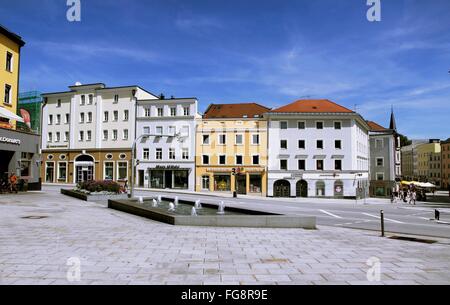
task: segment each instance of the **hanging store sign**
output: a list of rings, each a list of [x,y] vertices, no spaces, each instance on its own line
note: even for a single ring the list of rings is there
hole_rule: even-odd
[[[21,144],[21,140],[19,139],[14,139],[6,137],[0,137],[0,143],[4,143],[9,144],[16,145],[20,146]]]

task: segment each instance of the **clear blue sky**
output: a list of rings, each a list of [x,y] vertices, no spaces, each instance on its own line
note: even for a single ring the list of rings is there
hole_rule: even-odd
[[[3,0],[0,9],[0,23],[21,35],[27,43],[22,54],[21,91],[36,90],[47,92],[65,90],[77,81],[84,83],[103,82],[110,86],[123,85],[139,85],[156,94],[162,93],[179,97],[198,97],[201,112],[211,103],[258,102],[273,108],[309,96],[313,98],[328,98],[352,109],[356,108],[366,118],[387,126],[392,104],[396,112],[399,130],[411,138],[450,138],[450,17],[450,0],[382,0],[382,22],[371,23],[366,20],[367,0],[298,0],[294,1],[234,0],[163,0],[159,1],[139,0],[82,0],[82,22],[70,24],[66,19],[66,0]]]

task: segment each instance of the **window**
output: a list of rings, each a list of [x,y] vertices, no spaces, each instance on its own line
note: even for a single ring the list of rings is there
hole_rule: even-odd
[[[175,150],[174,148],[169,148],[169,158],[170,160],[174,160],[176,159]]]
[[[324,170],[324,161],[322,160],[316,160],[316,169],[319,170]]]
[[[209,145],[210,143],[210,135],[203,135],[202,137],[202,141],[203,145]]]
[[[80,123],[84,123],[85,121],[85,114],[84,113],[80,113],[79,123],[80,121]]]
[[[243,165],[243,156],[241,155],[236,155],[236,165]]]
[[[84,141],[84,131],[80,131],[79,134],[79,141]]]
[[[168,129],[168,135],[175,136],[176,132],[176,127],[174,126],[169,126]]]
[[[205,190],[209,190],[210,188],[210,177],[208,176],[202,176],[202,189]]]
[[[114,163],[112,162],[105,162],[104,165],[104,179],[107,180],[113,180],[114,167]]]
[[[144,148],[143,151],[143,159],[145,160],[149,160],[150,156],[150,150],[148,148]]]
[[[384,159],[382,158],[377,158],[376,160],[376,164],[379,168],[380,167],[384,166]]]
[[[157,126],[156,129],[156,134],[158,135],[162,135],[163,133],[163,127],[159,126]]]
[[[288,168],[287,164],[287,160],[280,160],[280,169],[283,170],[287,170]]]
[[[189,126],[182,126],[180,131],[180,135],[183,137],[188,137],[189,135]]]
[[[118,131],[117,130],[113,130],[112,140],[116,141],[118,137]]]
[[[88,112],[87,122],[90,123],[92,123],[93,115],[92,117],[92,112]]]
[[[116,122],[118,121],[118,111],[113,111],[113,121]]]
[[[64,137],[64,142],[68,142],[69,140],[69,134],[70,136],[69,132],[65,132]]]
[[[13,54],[9,52],[7,52],[6,57],[6,71],[11,72],[12,72],[13,64]]]
[[[157,115],[158,117],[162,117],[163,115],[163,108],[157,108]]]
[[[58,180],[61,180],[66,181],[67,175],[67,162],[61,162],[59,163],[58,164]]]
[[[103,130],[103,141],[107,141],[108,139],[108,130]]]
[[[85,105],[85,99],[86,101],[85,95],[81,95],[81,98],[80,105],[83,105],[81,106]]]
[[[316,129],[323,129],[324,127],[324,123],[322,122],[316,122]]]
[[[190,114],[190,107],[183,107],[183,110],[184,116],[189,116]]]
[[[209,155],[203,155],[202,158],[202,164],[205,165],[209,165]]]
[[[376,148],[383,148],[383,140],[381,139],[377,139],[376,142]]]
[[[150,117],[150,112],[151,114],[150,109],[151,108],[145,108],[144,111],[144,116],[146,117]]]
[[[150,127],[146,126],[148,127],[144,127],[143,130],[143,134],[145,135],[149,135],[150,133]]]
[[[335,160],[335,170],[342,170],[342,160]]]
[[[323,149],[324,145],[323,147],[323,140],[317,140],[317,147],[316,145],[317,149]]]
[[[114,98],[114,103],[118,103],[119,101],[119,95],[115,95]]]
[[[259,145],[260,143],[260,139],[259,134],[253,134],[252,137],[252,144],[255,145]]]
[[[48,135],[48,142],[52,142],[53,138],[52,140],[53,136],[51,132],[49,132]]]
[[[162,160],[162,148],[157,148],[156,151],[156,156],[155,156],[157,160]]]
[[[122,120],[127,121],[129,120],[129,110],[124,110],[124,119]]]
[[[379,181],[383,181],[384,179],[384,173],[376,173],[376,179]]]
[[[126,162],[118,162],[118,175],[117,179],[120,180],[129,180],[127,179],[128,173],[128,163]]]
[[[220,134],[218,137],[219,141],[219,145],[225,145],[226,143],[226,135],[224,134]]]
[[[235,144],[238,145],[242,145],[243,143],[243,135],[241,134],[236,134],[235,137]]]
[[[56,137],[55,142],[60,142],[60,132],[56,132]]]
[[[219,165],[226,165],[226,155],[219,155]]]
[[[49,115],[48,120],[48,124],[51,125],[53,124],[53,115]]]
[[[176,107],[171,107],[170,110],[170,116],[174,117],[175,115],[176,117],[177,110],[176,112]]]
[[[59,113],[56,117],[56,124],[59,125],[61,124],[61,116]]]
[[[280,143],[280,148],[283,149],[287,149],[287,140],[281,140]]]
[[[342,144],[341,140],[335,140],[335,149],[342,149]]]
[[[88,104],[91,105],[93,104],[93,96],[91,93],[88,98]]]
[[[5,84],[5,90],[4,103],[7,104],[11,104],[11,86],[7,84]]]
[[[306,160],[298,160],[298,170],[306,170]]]
[[[298,129],[302,130],[306,128],[306,123],[303,121],[299,121],[297,124]]]
[[[66,113],[68,114],[65,114],[65,124],[69,124],[70,122],[70,114]]]
[[[62,104],[61,99],[58,99],[57,102],[57,108],[60,108],[61,106],[61,102]]]
[[[299,140],[298,143],[298,148],[301,149],[305,149],[305,140]]]
[[[182,151],[182,159],[184,160],[188,160],[189,158],[189,149],[187,148],[183,148]]]
[[[89,130],[87,132],[87,140],[88,142],[92,140],[92,132],[93,131]]]
[[[124,129],[123,132],[123,140],[128,140],[129,138],[129,131],[128,129]]]
[[[103,122],[108,122],[109,118],[109,113],[110,112],[106,111],[105,110],[103,118]]]
[[[338,130],[342,129],[342,125],[341,122],[334,122],[334,129]]]
[[[288,122],[286,121],[281,121],[280,124],[280,129],[285,129],[283,130],[288,129]]]
[[[260,163],[260,159],[259,155],[256,155],[252,156],[252,164],[255,165],[259,165]]]

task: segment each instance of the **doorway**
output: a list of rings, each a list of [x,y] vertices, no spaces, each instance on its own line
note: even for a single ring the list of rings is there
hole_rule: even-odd
[[[170,171],[165,171],[164,174],[165,175],[164,188],[169,189],[173,188],[172,187],[173,176],[172,173],[174,172]]]
[[[241,195],[245,195],[247,194],[246,185],[246,175],[237,175],[236,178],[236,189],[237,193]]]
[[[305,180],[301,180],[297,182],[296,189],[296,196],[298,197],[302,197],[304,198],[308,197],[308,184]]]
[[[143,170],[139,170],[138,173],[139,177],[138,186],[140,187],[144,187],[144,179],[145,171]]]
[[[290,197],[290,185],[289,181],[283,180],[279,180],[274,183],[274,197]]]

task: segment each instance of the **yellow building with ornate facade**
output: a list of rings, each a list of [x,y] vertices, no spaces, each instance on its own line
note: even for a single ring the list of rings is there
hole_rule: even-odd
[[[267,196],[267,122],[262,115],[271,109],[254,103],[242,104],[210,105],[204,115],[202,120],[198,123],[196,135],[196,192],[223,192]]]

